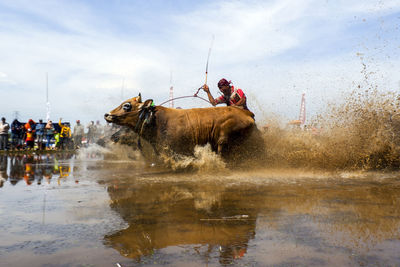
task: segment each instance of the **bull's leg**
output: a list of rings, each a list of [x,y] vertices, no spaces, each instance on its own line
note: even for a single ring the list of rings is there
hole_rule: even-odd
[[[221,145],[223,144],[218,144],[217,153],[220,154],[221,154],[223,146]]]
[[[217,148],[217,152],[220,156],[223,150],[224,145],[227,143],[227,137],[224,135],[223,135],[218,139],[217,146],[218,144]]]

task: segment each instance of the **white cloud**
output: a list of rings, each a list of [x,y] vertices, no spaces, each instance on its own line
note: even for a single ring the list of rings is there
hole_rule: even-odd
[[[194,12],[176,17],[176,22],[179,26],[177,38],[183,40],[186,46],[199,50],[209,46],[212,34],[215,35],[215,44],[213,50],[213,56],[229,64],[242,61],[250,61],[265,56],[270,56],[278,54],[288,49],[296,46],[299,42],[299,34],[295,26],[291,28],[289,26],[301,17],[305,7],[301,1],[281,1],[271,4],[264,4],[260,3],[248,6],[245,2],[224,2],[212,4]],[[290,14],[290,16],[283,16],[283,14]],[[293,9],[291,13],[289,7]]]
[[[7,78],[7,74],[3,73],[4,72],[0,72],[0,78],[1,80],[5,80]]]

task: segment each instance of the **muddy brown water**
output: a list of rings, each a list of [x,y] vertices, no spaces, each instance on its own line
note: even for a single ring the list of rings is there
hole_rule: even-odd
[[[0,258],[0,266],[119,266],[281,266],[400,266],[400,176],[398,172],[355,172],[339,173],[309,172],[299,169],[274,169],[228,170],[222,167],[204,171],[176,171],[148,166],[139,160],[104,157],[101,152],[86,151],[78,155],[67,154],[0,156]]]

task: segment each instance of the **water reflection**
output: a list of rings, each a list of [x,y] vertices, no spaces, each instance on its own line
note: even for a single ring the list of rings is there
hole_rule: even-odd
[[[0,187],[3,187],[4,182],[8,179],[7,168],[7,157],[3,155],[0,155]]]
[[[10,159],[10,182],[12,185],[16,185],[18,182],[18,181],[23,179],[24,173],[24,167],[23,156],[11,156]]]
[[[35,183],[41,185],[44,180],[48,184],[50,184],[52,177],[56,177],[59,185],[61,180],[69,176],[71,172],[71,166],[74,162],[70,160],[74,157],[74,154],[68,153],[61,153],[57,154],[36,154],[14,155],[0,155],[0,187],[4,186],[8,179],[9,184],[14,186],[23,180],[27,186],[31,185]]]
[[[229,183],[204,181],[184,182],[153,182],[137,181],[132,179],[126,182],[118,180],[109,183],[108,192],[112,202],[110,206],[128,223],[128,227],[105,236],[105,244],[119,251],[121,255],[140,261],[142,257],[152,255],[158,250],[173,246],[190,245],[205,262],[214,257],[223,265],[232,263],[236,259],[245,257],[252,241],[257,238],[257,244],[263,244],[263,249],[258,248],[256,254],[264,250],[276,251],[289,258],[294,256],[287,252],[288,247],[310,249],[314,258],[320,257],[327,263],[333,254],[342,255],[343,251],[365,253],[387,241],[399,240],[400,234],[400,183],[398,179],[387,179],[383,181],[336,179],[332,181],[310,181],[292,184],[283,182],[263,184],[254,184],[250,183],[233,185]],[[258,254],[259,259],[265,257]],[[389,256],[382,253],[381,257]],[[282,247],[276,247],[277,242]]]
[[[201,186],[190,184],[173,184],[169,183],[149,184],[133,184],[117,182],[107,188],[112,201],[111,207],[120,214],[123,219],[129,223],[129,227],[105,237],[105,243],[115,248],[123,255],[130,258],[139,259],[143,256],[150,255],[157,249],[180,245],[197,245],[197,253],[201,253],[205,260],[213,253],[217,251],[221,263],[227,263],[233,259],[243,257],[246,253],[249,240],[254,238],[255,233],[257,210],[248,208],[247,203],[238,201],[237,197],[233,198],[232,192],[223,192],[213,186]]]
[[[276,177],[267,170],[218,174],[196,173],[173,173],[169,171],[143,167],[132,161],[95,160],[91,157],[77,158],[71,154],[26,155],[0,156],[0,208],[4,208],[0,218],[11,223],[0,225],[3,235],[0,244],[0,257],[7,255],[4,251],[10,251],[24,253],[42,246],[41,251],[50,250],[49,262],[65,252],[52,250],[58,241],[58,248],[64,248],[64,242],[79,251],[78,256],[87,257],[82,250],[89,246],[97,256],[89,259],[87,264],[104,265],[104,261],[119,262],[124,266],[132,265],[132,259],[143,265],[155,265],[156,260],[176,266],[191,262],[216,266],[234,264],[248,266],[341,265],[353,266],[365,263],[388,266],[397,264],[400,245],[400,180],[395,173],[390,174],[378,173],[358,178],[341,178],[330,175],[318,177],[292,177],[281,171],[277,171]],[[63,260],[64,265],[80,265],[78,261],[69,258]],[[16,253],[6,257],[12,263]],[[91,233],[92,241],[87,241],[86,233]],[[70,184],[82,180],[82,185]],[[25,237],[29,231],[33,236]],[[30,242],[35,238],[39,243]]]

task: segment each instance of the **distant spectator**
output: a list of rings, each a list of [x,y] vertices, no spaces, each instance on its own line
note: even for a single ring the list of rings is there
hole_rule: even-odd
[[[80,148],[82,145],[82,139],[84,135],[84,127],[81,123],[80,125],[80,120],[77,120],[76,123],[75,127],[74,125],[74,130],[73,135],[75,148]]]
[[[25,143],[26,131],[25,126],[22,122],[20,128],[21,129],[20,138],[20,142],[21,146],[20,144],[19,149],[24,149],[25,147]]]
[[[29,120],[24,126],[25,135],[24,138],[26,145],[28,149],[32,149],[34,146],[34,139],[36,123],[31,119],[29,119]],[[29,140],[29,144],[28,142]]]
[[[95,141],[96,127],[94,124],[94,121],[91,121],[89,125],[86,127],[88,128],[87,135],[87,143],[90,144],[94,143]]]
[[[60,148],[60,143],[61,145],[60,140],[60,134],[56,129],[54,132],[55,146],[55,148],[58,149]]]
[[[103,135],[103,126],[101,125],[99,120],[96,121],[95,130],[95,141],[96,143],[98,139],[99,140]]]
[[[11,146],[13,149],[17,149],[21,147],[23,144],[23,133],[24,135],[23,129],[23,125],[16,119],[15,118],[11,125]]]
[[[28,128],[27,132],[26,133],[26,137],[25,139],[27,148],[30,150],[34,148],[34,133],[32,129],[33,128]]]
[[[9,124],[7,123],[5,118],[3,117],[1,118],[0,127],[0,150],[7,150],[8,148],[8,132],[10,128]]]
[[[29,120],[24,126],[24,127],[27,132],[29,128],[30,130],[31,128],[32,132],[34,132],[36,127],[36,123],[31,119],[29,119]]]
[[[46,125],[45,128],[46,138],[47,140],[46,145],[46,149],[50,149],[51,147],[51,143],[54,136],[54,132],[55,130],[53,124],[51,120],[49,120]]]
[[[44,124],[42,119],[39,119],[39,121],[36,125],[36,133],[38,149],[40,150],[43,149],[43,143],[45,131],[45,124]]]
[[[69,146],[70,139],[71,137],[71,130],[68,123],[62,124],[61,122],[62,118],[60,118],[59,123],[60,128],[61,126],[60,137],[60,145],[61,149],[67,149]]]

